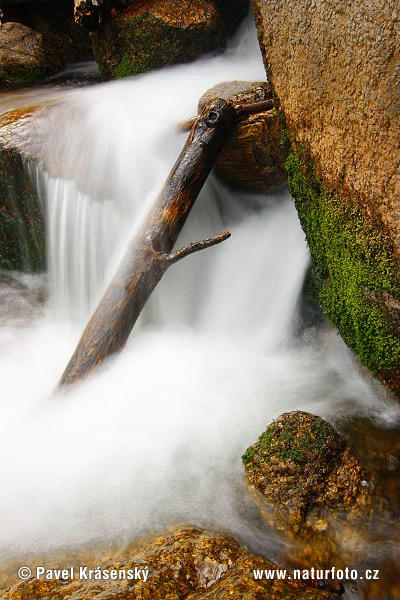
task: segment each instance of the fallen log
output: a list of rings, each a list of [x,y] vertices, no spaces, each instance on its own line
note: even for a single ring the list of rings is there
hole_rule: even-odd
[[[230,103],[218,98],[208,103],[194,124],[187,141],[162,190],[140,230],[133,239],[115,275],[83,333],[79,343],[60,380],[59,387],[71,384],[92,375],[103,361],[124,346],[148,298],[170,265],[192,253],[222,242],[231,235],[228,231],[209,239],[193,243],[175,252],[172,249],[194,203],[219,153],[230,134],[234,125],[236,112]]]

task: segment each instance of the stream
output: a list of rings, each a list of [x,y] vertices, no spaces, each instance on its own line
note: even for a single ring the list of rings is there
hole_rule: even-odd
[[[245,489],[241,456],[276,416],[293,409],[307,410],[339,425],[351,420],[366,421],[383,436],[399,423],[400,409],[377,382],[370,379],[335,330],[304,299],[304,281],[311,259],[290,193],[285,189],[269,196],[233,192],[212,174],[201,193],[176,246],[206,238],[230,228],[232,238],[220,245],[185,259],[169,270],[150,299],[123,352],[109,360],[92,380],[56,396],[52,394],[88,320],[127,246],[165,180],[187,137],[177,126],[197,113],[197,102],[203,92],[220,81],[266,79],[254,29],[245,24],[224,54],[114,82],[62,88],[56,84],[7,96],[7,108],[40,102],[49,106],[32,124],[32,138],[44,157],[37,174],[45,193],[49,270],[44,274],[3,274],[1,282],[0,349],[0,437],[2,449],[0,515],[1,553],[8,558],[104,543],[123,544],[139,536],[157,533],[175,523],[188,523],[230,533],[253,550],[273,559],[281,550],[281,541],[263,525]]]

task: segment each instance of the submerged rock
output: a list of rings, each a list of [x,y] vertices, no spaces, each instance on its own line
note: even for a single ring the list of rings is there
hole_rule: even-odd
[[[335,429],[320,417],[299,411],[283,414],[270,425],[254,445],[250,446],[242,457],[248,478],[251,483],[275,509],[272,518],[279,528],[294,534],[306,530],[323,531],[327,529],[329,515],[340,513],[347,516],[360,517],[370,515],[379,498],[375,483]]]
[[[400,301],[399,243],[400,228],[399,151],[398,139],[400,104],[398,85],[400,13],[397,0],[339,2],[335,0],[313,1],[255,0],[254,4],[260,45],[267,72],[286,124],[286,137],[290,144],[288,171],[289,184],[310,249],[315,266],[315,291],[325,315],[337,326],[343,338],[357,353],[364,364],[400,396],[400,312],[388,310],[388,304],[395,307]]]
[[[266,192],[286,182],[285,162],[287,154],[281,145],[282,130],[276,109],[272,106],[273,102],[271,87],[265,82],[232,81],[218,84],[204,93],[199,102],[198,111],[200,112],[206,103],[213,98],[221,97],[234,103],[251,103],[262,100],[271,100],[271,109],[248,114],[244,113],[239,116],[234,132],[224,147],[215,165],[215,171],[223,179],[235,187],[248,191]]]
[[[142,571],[141,579],[91,580],[39,580],[32,578],[27,581],[16,584],[3,593],[3,600],[50,600],[67,599],[91,600],[97,598],[104,600],[127,600],[131,599],[170,600],[189,599],[193,600],[235,598],[246,600],[318,600],[335,600],[337,594],[306,587],[301,581],[290,579],[269,579],[254,580],[253,569],[276,569],[276,565],[265,559],[248,552],[230,537],[220,534],[212,533],[196,528],[182,528],[173,533],[143,544],[139,549],[115,555],[106,561],[96,564],[94,568],[102,571],[140,569],[148,568],[148,575],[145,582]]]
[[[102,75],[107,78],[119,78],[149,71],[167,65],[186,62],[206,53],[220,52],[224,49],[226,40],[225,31],[216,5],[210,0],[200,0],[194,3],[188,0],[153,0],[134,3],[118,13],[92,33],[92,42],[95,57]]]

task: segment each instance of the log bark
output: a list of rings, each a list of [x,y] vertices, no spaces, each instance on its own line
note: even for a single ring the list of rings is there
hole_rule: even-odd
[[[208,103],[193,126],[187,141],[162,190],[140,230],[131,242],[119,268],[88,324],[59,382],[59,387],[71,384],[92,375],[105,359],[123,347],[147,300],[169,266],[191,253],[221,242],[231,235],[227,232],[212,238],[191,244],[173,253],[172,249],[192,207],[221,149],[231,133],[235,120],[235,110],[229,102],[216,98]]]

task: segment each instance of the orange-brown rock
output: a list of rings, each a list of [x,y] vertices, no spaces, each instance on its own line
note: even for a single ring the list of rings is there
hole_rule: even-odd
[[[221,534],[212,533],[196,528],[183,528],[171,534],[160,537],[137,548],[118,553],[104,561],[93,566],[105,570],[123,570],[148,567],[148,577],[146,581],[120,579],[112,580],[49,580],[32,578],[25,582],[20,582],[4,591],[2,596],[4,600],[104,600],[172,600],[189,599],[193,600],[235,598],[246,600],[318,600],[333,600],[338,597],[332,592],[322,591],[305,586],[301,581],[290,579],[254,580],[253,569],[273,569],[277,566],[261,557],[249,553],[231,538]]]
[[[306,529],[324,531],[328,526],[329,513],[337,513],[369,516],[379,497],[375,483],[334,428],[320,417],[299,411],[284,414],[270,424],[255,444],[249,447],[243,457],[246,473],[250,482],[274,508],[273,519],[280,529],[296,534]]]
[[[143,0],[130,5],[97,28],[92,34],[92,41],[95,57],[102,75],[108,78],[119,78],[145,72],[168,65],[190,61],[203,54],[223,51],[226,41],[226,36],[219,12],[212,0],[199,0],[194,3],[188,0]]]
[[[302,0],[291,1],[273,0],[256,0],[257,20],[261,36],[261,44],[268,71],[291,133],[296,142],[309,148],[314,165],[331,187],[348,192],[352,196],[360,196],[371,211],[381,216],[384,223],[398,244],[399,224],[399,110],[400,104],[398,86],[400,9],[397,0],[354,0],[350,2]]]
[[[290,148],[287,164],[289,184],[310,249],[314,264],[315,295],[327,317],[334,322],[346,342],[358,355],[371,372],[400,396],[400,292],[399,245],[400,233],[399,144],[400,98],[398,89],[400,10],[397,0],[354,0],[347,2],[335,0],[255,0],[254,4],[260,44],[267,72],[283,117]]]
[[[215,165],[215,172],[223,179],[235,187],[244,190],[262,192],[268,191],[284,183],[286,179],[285,163],[286,153],[281,144],[282,133],[281,126],[276,109],[271,106],[271,109],[249,114],[244,113],[239,116],[234,132],[224,147]],[[265,82],[232,81],[218,84],[203,94],[199,102],[199,112],[210,99],[220,97],[230,101],[234,105],[238,103],[251,103],[262,100],[272,99],[272,93],[270,85]]]
[[[248,448],[243,459],[253,495],[265,519],[280,530],[287,546],[287,562],[294,568],[306,569],[313,565],[320,569],[343,569],[347,567],[378,569],[379,580],[352,582],[358,586],[360,597],[393,600],[398,598],[400,584],[395,565],[397,559],[393,544],[395,537],[393,530],[398,528],[398,496],[394,500],[391,480],[385,481],[395,467],[398,450],[397,430],[388,431],[386,436],[364,419],[346,420],[342,426],[354,440],[358,451],[374,475],[369,474],[339,434],[320,417],[297,411],[282,415],[269,426],[256,443]],[[387,544],[385,553],[380,557],[376,550],[382,543]]]

